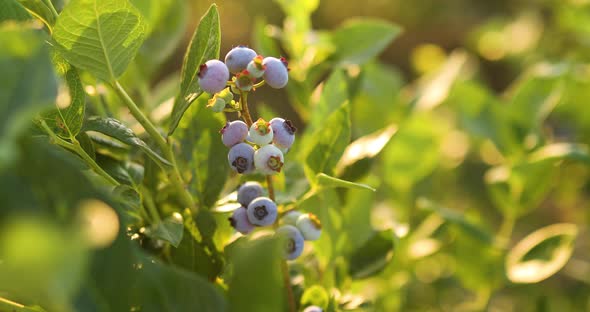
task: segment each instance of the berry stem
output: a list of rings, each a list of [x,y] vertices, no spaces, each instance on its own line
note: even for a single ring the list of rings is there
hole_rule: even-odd
[[[242,110],[242,114],[247,125],[249,127],[251,126],[253,122],[250,114],[248,105],[247,100],[248,92],[244,92],[240,91],[240,105]]]
[[[113,85],[114,89],[119,96],[123,101],[137,121],[143,126],[146,131],[158,146],[166,159],[173,165],[172,168],[166,170],[169,181],[175,189],[178,196],[185,208],[195,209],[196,207],[191,195],[185,187],[184,183],[176,162],[172,148],[148,118],[143,113],[131,98],[120,83],[116,79]]]

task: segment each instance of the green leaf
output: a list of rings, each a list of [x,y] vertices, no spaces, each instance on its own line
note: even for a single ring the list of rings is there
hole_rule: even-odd
[[[344,102],[349,98],[348,87],[346,79],[346,74],[341,70],[335,70],[321,87],[322,89],[321,96],[314,110],[306,130],[304,139],[306,142],[309,140],[308,136],[315,134],[315,130],[325,128],[325,118],[341,107]]]
[[[547,145],[540,148],[528,156],[528,162],[532,163],[536,162],[547,161],[572,160],[580,161],[587,164],[590,164],[590,154],[586,145],[571,143],[555,143],[553,144]]]
[[[478,239],[482,242],[487,244],[491,244],[493,242],[493,238],[492,234],[483,229],[484,228],[480,225],[475,224],[467,219],[464,215],[460,213],[441,206],[424,198],[419,198],[417,202],[417,206],[422,209],[436,213],[440,216],[446,221],[450,223],[455,225],[467,234],[473,237]]]
[[[320,188],[337,188],[337,187],[353,189],[360,189],[369,190],[375,192],[376,189],[368,185],[344,180],[329,176],[323,173],[320,173],[316,176],[317,184]]]
[[[300,301],[302,306],[314,305],[319,307],[323,309],[327,308],[330,299],[328,293],[322,286],[318,285],[313,285],[305,290],[302,296]]]
[[[365,18],[361,19],[352,19],[347,21],[333,33],[333,41],[336,46],[336,52],[335,57],[338,62],[343,65],[357,64],[361,65],[382,52],[401,32],[400,27],[383,20]]]
[[[62,11],[55,25],[53,33],[54,45],[59,52],[72,64],[77,67],[88,71],[97,77],[108,82],[112,82],[123,73],[137,52],[143,41],[146,28],[143,18],[138,10],[126,0],[73,0]]]
[[[184,230],[183,219],[181,214],[175,213],[163,220],[151,226],[150,231],[148,231],[148,235],[153,238],[160,239],[164,240],[170,243],[175,247],[179,246],[183,238]]]
[[[32,15],[39,19],[51,30],[55,22],[57,17],[57,13],[50,0],[18,0],[23,7]]]
[[[562,224],[554,224],[540,229],[530,234],[524,238],[512,248],[506,257],[506,274],[511,281],[517,283],[536,283],[546,279],[558,272],[567,262],[570,258],[573,252],[575,239],[578,233],[578,227],[574,224],[560,223]]]
[[[169,136],[174,132],[180,121],[184,113],[195,99],[203,92],[198,85],[198,77],[197,75],[200,65],[211,59],[217,59],[219,56],[221,35],[220,34],[220,24],[218,11],[216,5],[212,4],[201,20],[197,28],[194,33],[185,55],[181,72],[181,86],[179,95],[176,97],[171,117],[169,132]]]
[[[128,128],[119,121],[113,118],[91,117],[85,122],[83,130],[86,131],[95,131],[114,138],[126,144],[140,148],[151,159],[162,166],[171,166],[170,162],[165,159],[154,151],[143,141],[136,136],[131,129]]]
[[[397,125],[390,125],[390,126],[365,136],[359,138],[347,146],[337,166],[337,171],[341,172],[345,168],[352,165],[361,160],[368,158],[373,158],[379,154],[397,131]]]
[[[191,172],[191,177],[189,186],[192,193],[196,195],[201,206],[205,208],[213,207],[222,189],[227,178],[227,173],[229,169],[226,161],[221,161],[215,157],[211,157],[211,155],[227,155],[227,149],[220,139],[219,129],[221,129],[225,123],[224,116],[206,108],[207,96],[203,95],[188,109],[182,121],[179,126],[176,136],[180,141],[182,160],[182,166]]]
[[[69,96],[69,104],[66,99],[62,99],[64,96],[60,94],[57,100],[56,109],[46,114],[42,117],[50,128],[57,134],[62,137],[69,139],[78,135],[82,127],[85,111],[85,93],[83,85],[76,69],[70,66],[67,66],[68,68],[63,78],[64,78],[67,85]]]
[[[31,18],[30,14],[28,14],[26,10],[23,6],[19,4],[17,0],[4,0],[0,2],[0,23],[4,23],[6,21],[18,21],[18,22],[30,20]]]
[[[10,160],[14,158],[17,151],[12,145],[12,141],[24,127],[30,127],[32,116],[42,109],[54,103],[57,93],[57,81],[47,48],[44,42],[44,36],[38,31],[27,30],[25,26],[0,27],[0,68],[2,68],[2,75],[0,75],[0,168]]]
[[[307,165],[306,172],[310,180],[314,178],[316,174],[324,172],[329,175],[333,174],[334,169],[350,140],[351,127],[350,118],[349,102],[346,101],[335,111],[327,117],[322,128],[316,130],[313,136],[313,140],[309,141],[307,150],[304,154],[304,158]]]
[[[267,237],[249,241],[244,238],[238,240],[226,247],[226,253],[233,269],[231,277],[228,280],[229,289],[228,294],[229,299],[232,304],[231,311],[246,311],[271,312],[283,310],[283,295],[285,292],[282,281],[281,272],[281,266],[280,262],[283,255],[282,250],[276,240]]]
[[[350,263],[349,272],[352,277],[358,279],[369,277],[378,273],[386,267],[393,257],[394,241],[394,234],[392,230],[383,230],[385,231],[375,232],[373,236],[362,246],[355,251],[350,257]]]

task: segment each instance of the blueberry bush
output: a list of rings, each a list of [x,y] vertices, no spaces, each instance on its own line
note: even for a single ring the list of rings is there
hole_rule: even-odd
[[[405,29],[383,18],[350,17],[333,29],[319,29],[311,22],[320,0],[274,0],[277,11],[264,12],[262,3],[251,28],[251,45],[226,41],[220,18],[226,11],[208,3],[195,19],[185,0],[0,0],[0,311],[292,311],[585,311],[590,309],[590,253],[588,200],[590,120],[588,116],[590,7],[585,1],[545,1],[508,18],[494,18],[476,23],[462,46],[447,52],[435,44],[418,44],[410,55],[417,79],[407,79],[401,70],[378,57],[393,46]],[[504,62],[512,75],[508,84],[500,86],[485,75],[494,62]],[[272,15],[283,19],[277,26],[264,18]],[[425,14],[418,3],[412,12]]]

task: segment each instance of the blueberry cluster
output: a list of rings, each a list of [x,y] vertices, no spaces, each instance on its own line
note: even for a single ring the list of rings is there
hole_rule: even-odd
[[[270,199],[263,195],[264,191],[263,187],[257,182],[250,181],[245,183],[238,188],[238,193],[237,200],[242,206],[234,211],[232,215],[229,219],[231,225],[239,232],[245,235],[253,231],[256,226],[268,226],[274,224],[278,216],[278,212],[277,205]],[[284,215],[281,219],[282,224],[276,231],[276,235],[285,242],[285,257],[289,260],[293,260],[300,256],[303,250],[305,240],[312,241],[318,239],[321,233],[321,224],[317,216],[311,213],[302,213],[298,211],[292,210]]]
[[[258,173],[267,176],[280,173],[284,165],[284,154],[288,152],[294,142],[296,129],[292,122],[278,117],[267,121],[261,118],[252,122],[245,100],[247,93],[263,85],[267,85],[273,88],[284,88],[288,82],[288,67],[285,58],[263,57],[248,47],[239,46],[228,52],[223,63],[218,60],[210,60],[200,66],[198,76],[201,89],[213,95],[207,106],[216,112],[238,112],[246,121],[237,120],[229,122],[220,130],[222,142],[229,148],[228,163],[233,170],[240,174]],[[242,206],[235,210],[229,220],[232,226],[241,234],[248,234],[256,227],[277,224],[278,208],[276,204],[271,198],[263,196],[264,190],[258,182],[247,182],[238,188],[238,201]],[[304,240],[317,240],[321,232],[321,224],[314,214],[304,214],[291,210],[281,219],[282,225],[276,229],[276,235],[285,242],[286,258],[292,260],[298,257],[303,250]],[[234,93],[241,97],[238,102],[234,101]]]

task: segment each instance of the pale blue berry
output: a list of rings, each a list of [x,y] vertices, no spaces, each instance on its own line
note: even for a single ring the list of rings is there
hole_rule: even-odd
[[[240,143],[233,146],[230,150],[228,154],[228,161],[232,169],[237,172],[241,174],[245,174],[250,173],[254,170],[254,161],[253,161],[255,150],[254,152],[254,148],[246,143]]]
[[[239,143],[244,142],[248,134],[248,127],[243,121],[235,120],[237,121],[227,122],[226,125],[219,131],[222,135],[222,143],[228,147],[231,147]]]
[[[245,183],[238,188],[237,199],[238,202],[246,208],[254,199],[262,196],[264,191],[262,186],[258,182],[250,181]]]
[[[244,46],[239,46],[234,48],[227,53],[225,58],[225,62],[230,72],[236,74],[244,70],[252,59],[257,56],[257,53],[253,50]]]
[[[311,213],[306,213],[308,214],[303,214],[298,218],[296,222],[296,226],[302,234],[305,240],[312,241],[319,239],[322,229],[321,224],[317,216]]]
[[[323,309],[317,306],[310,306],[306,307],[303,311],[304,312],[323,312]]]
[[[275,221],[277,217],[278,211],[276,204],[270,198],[264,197],[258,197],[250,202],[247,208],[247,212],[250,223],[260,226],[265,226],[272,225]]]
[[[281,219],[284,224],[296,226],[296,223],[298,219],[303,213],[300,212],[296,210],[291,210],[284,214]]]
[[[269,86],[276,89],[282,88],[286,86],[288,81],[288,69],[286,60],[283,58],[280,59],[272,57],[266,57],[261,64],[265,66],[265,70],[263,76],[264,79]]]
[[[209,60],[204,64],[200,65],[198,75],[199,79],[199,85],[202,90],[211,94],[213,94],[222,91],[226,86],[227,82],[229,78],[229,72],[227,66],[222,62],[218,60]]]
[[[277,237],[281,240],[284,245],[284,255],[287,260],[293,260],[299,257],[303,251],[304,245],[304,239],[300,231],[295,227],[291,225],[283,225],[277,229],[276,233]]]
[[[249,233],[254,229],[254,225],[250,223],[247,214],[247,208],[241,207],[233,211],[232,217],[228,218],[231,225],[234,229],[240,233],[245,235]]]
[[[252,124],[249,130],[249,141],[258,145],[263,146],[271,143],[273,139],[273,130],[270,125],[271,124],[260,117],[257,121]]]
[[[286,120],[282,118],[277,118],[270,119],[270,125],[273,130],[273,144],[284,152],[290,148],[294,142],[296,129],[290,120]]]
[[[267,145],[260,148],[255,152],[254,159],[255,166],[259,171],[261,173],[265,175],[274,175],[280,172],[284,164],[284,159],[283,154],[278,148],[273,145]]]
[[[252,77],[257,78],[259,78],[263,76],[266,66],[262,64],[263,60],[263,56],[259,55],[249,62],[246,69]]]

